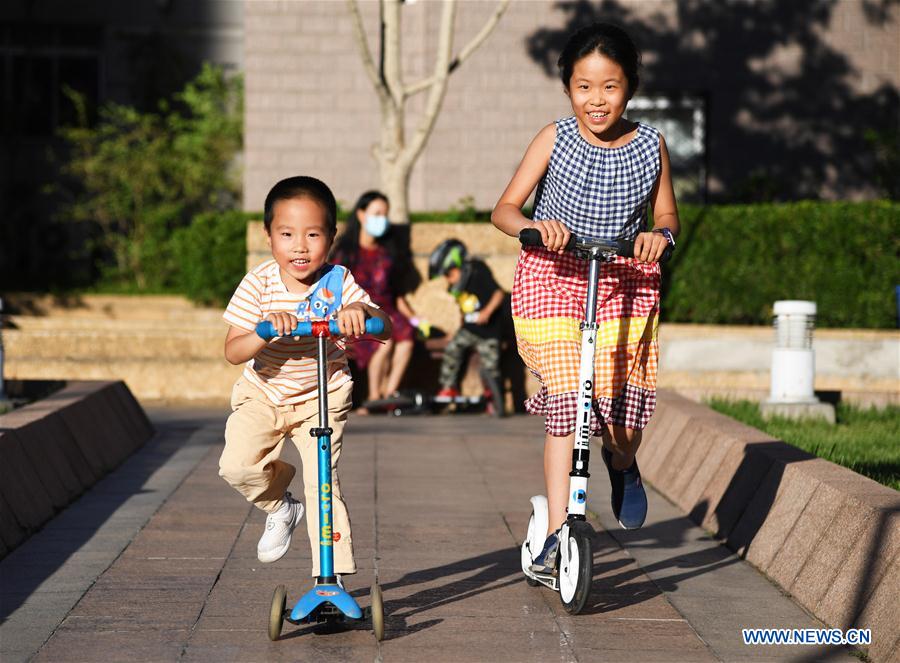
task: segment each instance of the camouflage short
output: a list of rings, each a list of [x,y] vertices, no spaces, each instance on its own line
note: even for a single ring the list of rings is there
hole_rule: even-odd
[[[474,347],[479,355],[482,375],[498,384],[500,378],[500,339],[495,337],[483,338],[464,328],[460,328],[445,348],[440,373],[440,384],[442,388],[457,387],[462,369],[470,348]]]

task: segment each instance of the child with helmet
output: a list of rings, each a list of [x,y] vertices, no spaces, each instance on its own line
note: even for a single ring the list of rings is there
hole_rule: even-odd
[[[448,401],[460,395],[458,388],[461,370],[469,350],[473,348],[478,352],[481,365],[481,376],[490,394],[496,416],[503,416],[503,397],[499,366],[500,356],[501,322],[498,312],[505,298],[505,293],[495,280],[488,266],[481,260],[469,256],[465,245],[457,239],[447,239],[436,247],[429,257],[429,278],[444,277],[448,286],[448,291],[457,301],[462,317],[462,324],[445,349],[439,379],[441,388],[436,397],[437,402]]]

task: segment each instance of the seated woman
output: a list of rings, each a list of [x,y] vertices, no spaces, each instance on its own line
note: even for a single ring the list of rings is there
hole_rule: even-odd
[[[350,346],[350,354],[358,368],[367,371],[368,383],[368,401],[385,398],[398,390],[412,355],[415,330],[411,320],[417,322],[414,311],[404,294],[412,290],[411,281],[420,280],[411,260],[408,248],[402,245],[388,220],[389,202],[386,196],[378,191],[369,191],[361,195],[347,219],[343,233],[336,240],[331,260],[350,269],[359,285],[368,292],[373,302],[389,315],[393,324],[393,337],[383,345],[373,341],[360,341]]]

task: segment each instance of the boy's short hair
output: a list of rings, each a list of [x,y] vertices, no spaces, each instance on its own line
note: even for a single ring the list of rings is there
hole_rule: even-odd
[[[264,207],[264,224],[266,232],[270,233],[275,204],[280,201],[296,198],[307,197],[319,203],[325,210],[327,226],[332,237],[336,234],[337,205],[333,193],[325,183],[313,177],[307,176],[295,176],[281,180],[273,186],[266,197]]]

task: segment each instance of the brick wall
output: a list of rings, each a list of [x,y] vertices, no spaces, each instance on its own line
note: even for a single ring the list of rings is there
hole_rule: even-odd
[[[861,131],[892,116],[900,83],[900,10],[890,6],[883,17],[859,0],[841,0],[813,11],[800,3],[712,3],[704,9],[683,1],[623,0],[614,8],[584,4],[514,1],[487,42],[452,76],[442,113],[411,180],[411,209],[442,209],[472,195],[481,209],[494,205],[532,137],[543,125],[569,112],[559,81],[528,53],[538,34],[547,34],[550,47],[557,45],[570,24],[599,19],[613,20],[627,26],[643,45],[645,93],[696,93],[707,98],[709,186],[712,197],[734,195],[752,176],[772,177],[781,197],[868,197],[876,193],[870,182],[871,158],[866,155]],[[267,190],[278,178],[303,172],[315,174],[333,186],[339,199],[349,206],[362,190],[378,185],[378,174],[369,150],[378,137],[379,115],[376,97],[361,67],[345,3],[252,1],[245,4],[246,129],[245,209],[259,210]],[[440,14],[439,2],[420,2],[403,5],[405,80],[417,80],[430,67]],[[458,5],[456,43],[457,50],[475,34],[495,6],[493,2],[468,2]],[[377,2],[362,2],[362,13],[372,49],[377,59]],[[409,128],[414,127],[424,98],[420,95],[410,107]],[[557,53],[551,48],[543,61],[553,63]],[[883,85],[887,97],[872,96]]]

